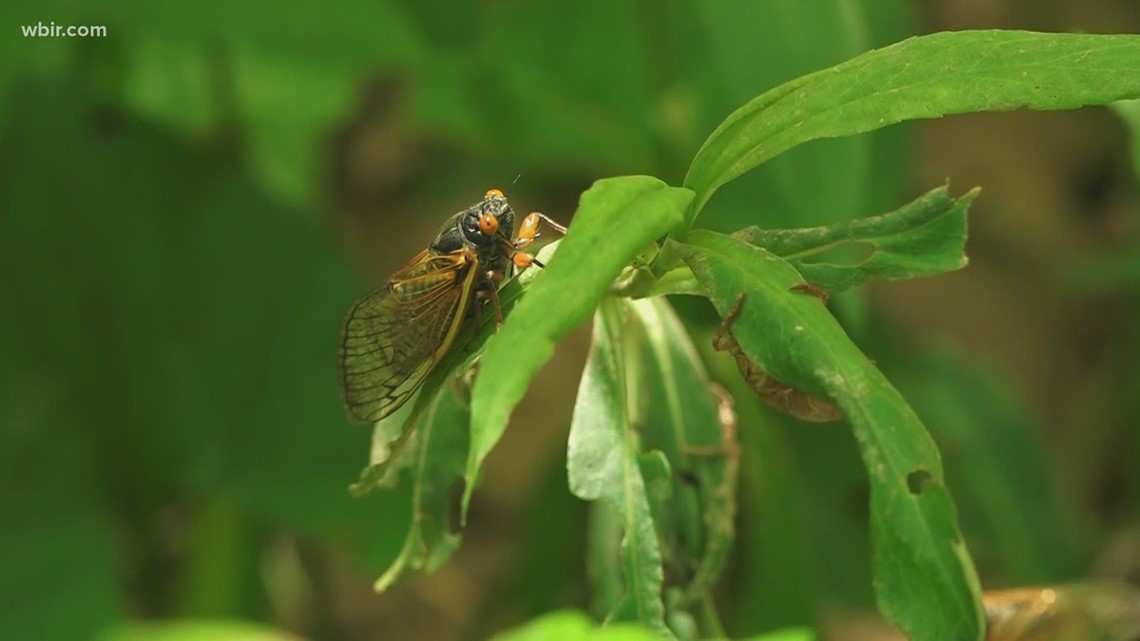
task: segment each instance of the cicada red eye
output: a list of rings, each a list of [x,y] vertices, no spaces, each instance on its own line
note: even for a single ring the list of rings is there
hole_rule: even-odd
[[[498,233],[499,227],[499,222],[497,217],[490,213],[484,213],[479,220],[480,231],[487,236],[492,236]]]

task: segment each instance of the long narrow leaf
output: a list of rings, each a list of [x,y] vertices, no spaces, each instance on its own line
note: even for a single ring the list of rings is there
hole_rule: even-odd
[[[663,297],[630,302],[631,322],[636,321],[645,341],[638,353],[640,362],[639,385],[632,390],[639,424],[643,425],[643,448],[663,451],[674,469],[675,525],[684,556],[676,575],[687,580],[686,592],[691,603],[708,592],[723,566],[733,541],[736,499],[737,443],[735,437],[735,416],[718,402],[702,362],[681,322]],[[684,500],[686,492],[696,494],[695,501]],[[691,476],[691,481],[681,480],[681,474]]]
[[[621,352],[625,336],[624,303],[616,298],[603,302],[596,316],[592,346],[582,379],[571,427],[567,458],[570,491],[580,498],[591,501],[604,500],[615,509],[622,524],[621,560],[626,590],[607,617],[607,621],[638,621],[667,637],[673,637],[664,623],[665,610],[662,600],[663,575],[661,555],[646,486],[639,464],[640,447],[638,435],[630,421],[625,367]]]
[[[738,232],[736,236],[786,259],[811,283],[833,293],[859,285],[873,278],[897,280],[928,276],[962,268],[967,264],[965,245],[967,233],[966,212],[980,190],[974,189],[959,198],[950,197],[948,188],[944,186],[934,189],[893,212],[822,227],[791,229],[765,229],[754,226]],[[828,254],[846,249],[868,249],[868,254],[850,263],[830,261]]]
[[[521,399],[532,377],[551,355],[556,342],[588,318],[620,272],[639,252],[679,224],[693,196],[688,190],[670,187],[647,175],[600,180],[582,196],[579,208],[555,259],[535,277],[526,295],[498,334],[489,341],[473,391],[472,404],[471,448],[468,460],[463,508],[464,514],[477,481],[480,465],[505,430],[510,412]]]
[[[858,134],[908,120],[940,117],[949,114],[1010,110],[1023,107],[1046,110],[1074,108],[1140,97],[1140,35],[1049,34],[1018,31],[961,31],[921,36],[863,54],[842,64],[797,79],[762,94],[733,113],[710,135],[690,166],[684,185],[697,193],[695,205],[689,212],[689,224],[720,186],[793,147],[812,140]]]
[[[979,587],[974,568],[959,531],[953,504],[945,486],[940,458],[934,442],[908,404],[847,336],[816,297],[792,289],[802,278],[789,264],[767,252],[733,237],[697,230],[679,250],[718,311],[725,315],[743,293],[744,308],[731,329],[746,354],[782,381],[810,392],[824,394],[838,403],[854,430],[871,483],[871,522],[875,587],[879,608],[888,620],[902,628],[911,638],[937,640],[979,639],[984,629]]]

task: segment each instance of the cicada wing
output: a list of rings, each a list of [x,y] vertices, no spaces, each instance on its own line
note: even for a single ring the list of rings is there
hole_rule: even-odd
[[[391,278],[388,284],[371,292],[354,305],[343,322],[338,356],[339,378],[343,400],[348,413],[357,420],[375,422],[393,413],[412,396],[453,341],[475,288],[478,267],[476,259],[466,251],[436,256],[425,251]]]

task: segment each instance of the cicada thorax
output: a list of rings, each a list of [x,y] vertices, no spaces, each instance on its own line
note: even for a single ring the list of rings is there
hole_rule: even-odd
[[[468,265],[465,269],[474,269],[478,271],[474,278],[475,288],[483,293],[496,291],[500,282],[510,275],[511,265],[510,257],[513,246],[514,213],[502,192],[496,189],[489,190],[483,200],[456,214],[447,220],[428,249],[431,253],[439,255],[465,254]]]

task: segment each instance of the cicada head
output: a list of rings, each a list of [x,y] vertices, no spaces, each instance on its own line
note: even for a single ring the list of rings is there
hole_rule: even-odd
[[[497,189],[490,189],[486,193],[482,202],[473,207],[471,212],[465,219],[462,225],[467,239],[478,247],[493,247],[502,239],[510,240],[513,236],[514,226],[514,214],[503,192]]]
[[[444,225],[430,247],[435,253],[444,254],[463,249],[471,249],[476,251],[482,260],[497,262],[496,254],[501,252],[501,246],[504,242],[509,243],[512,237],[514,226],[514,214],[505,195],[499,189],[492,189],[487,191],[483,199],[451,217]]]

